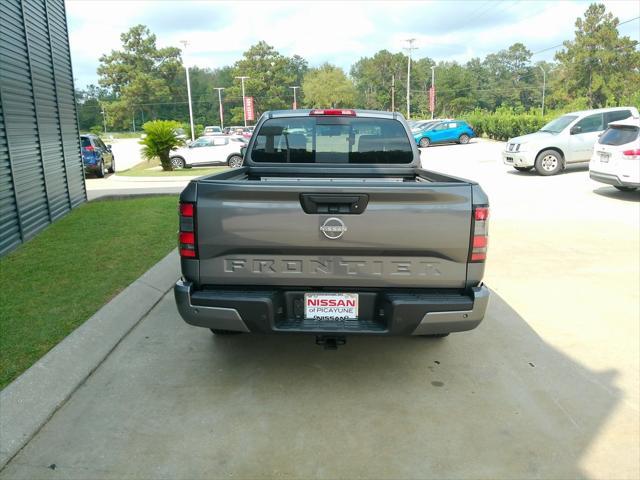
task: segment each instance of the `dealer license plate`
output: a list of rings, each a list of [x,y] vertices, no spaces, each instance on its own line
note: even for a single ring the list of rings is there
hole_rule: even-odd
[[[306,319],[323,320],[335,321],[336,320],[356,320],[358,317],[358,294],[346,293],[305,293],[304,298],[304,315]]]

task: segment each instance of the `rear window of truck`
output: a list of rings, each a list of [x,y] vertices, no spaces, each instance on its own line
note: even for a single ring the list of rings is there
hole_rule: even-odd
[[[266,120],[255,135],[255,139],[251,152],[251,159],[256,162],[285,163],[371,164],[407,164],[412,162],[413,158],[412,144],[401,122],[391,119],[328,116],[326,117],[303,117],[277,118]]]

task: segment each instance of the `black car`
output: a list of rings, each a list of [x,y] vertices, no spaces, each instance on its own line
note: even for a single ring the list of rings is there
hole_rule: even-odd
[[[112,173],[115,171],[115,159],[110,146],[105,145],[97,135],[91,134],[81,135],[81,148],[84,167],[86,172],[96,174],[99,178],[103,178],[107,172]]]

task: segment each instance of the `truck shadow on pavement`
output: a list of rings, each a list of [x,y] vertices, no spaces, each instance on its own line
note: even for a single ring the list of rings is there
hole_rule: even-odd
[[[43,476],[54,478],[119,478],[130,476],[185,478],[227,477],[366,478],[583,478],[592,473],[581,468],[584,458],[622,397],[614,383],[615,371],[593,371],[576,362],[541,339],[520,315],[493,292],[487,316],[479,329],[438,340],[418,337],[404,338],[352,337],[336,351],[326,351],[315,345],[313,336],[244,335],[213,338],[207,330],[187,326],[179,318],[171,294],[163,299],[2,473],[3,478]],[[628,438],[607,451],[607,461],[599,476],[634,476],[633,428]],[[46,469],[56,463],[55,473]]]

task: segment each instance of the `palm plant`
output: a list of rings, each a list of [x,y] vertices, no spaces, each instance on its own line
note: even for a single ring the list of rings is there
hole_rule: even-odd
[[[179,123],[172,121],[160,120],[148,121],[143,125],[143,129],[146,135],[145,138],[141,139],[140,144],[143,145],[142,152],[143,157],[148,161],[153,159],[158,158],[164,171],[169,171],[173,170],[169,156],[171,150],[184,144],[183,140],[177,137],[176,129],[180,127]]]

